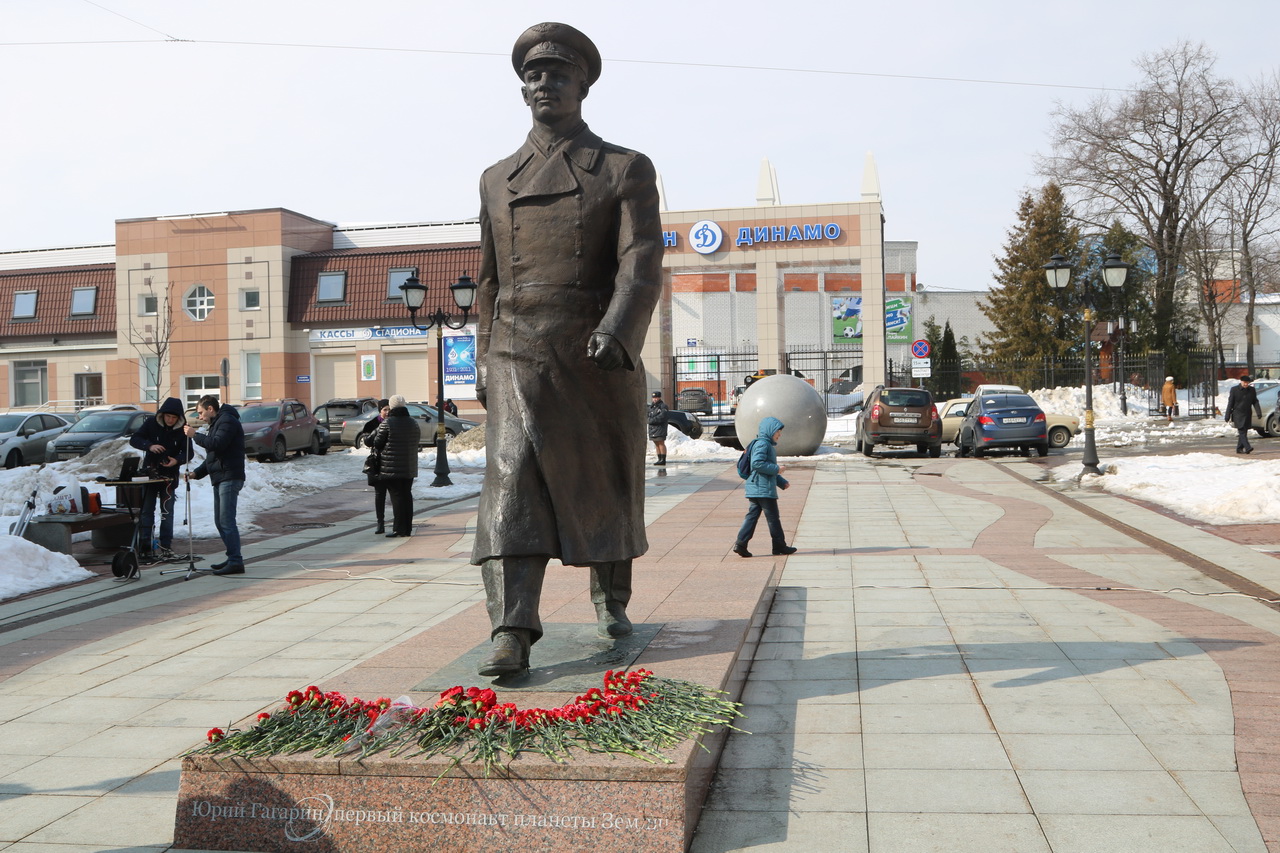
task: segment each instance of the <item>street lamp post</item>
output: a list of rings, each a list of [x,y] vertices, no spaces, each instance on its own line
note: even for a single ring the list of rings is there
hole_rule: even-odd
[[[1085,293],[1084,330],[1085,411],[1085,424],[1084,428],[1085,446],[1082,461],[1084,473],[1101,474],[1095,439],[1093,403],[1093,383],[1091,351],[1092,347],[1091,334],[1095,319],[1092,301],[1086,288]],[[1070,282],[1072,267],[1061,254],[1054,254],[1044,268],[1048,282],[1054,289],[1065,289]],[[1107,257],[1102,266],[1104,279],[1107,285],[1114,289],[1122,287],[1126,279],[1129,267],[1122,262],[1118,254],[1113,252]]]
[[[436,458],[434,467],[435,477],[430,486],[437,487],[452,485],[446,450],[446,435],[444,417],[444,355],[443,332],[445,328],[457,330],[465,326],[475,298],[476,284],[465,272],[450,288],[455,303],[462,312],[462,318],[456,322],[450,321],[450,316],[442,307],[424,315],[426,326],[419,325],[416,314],[423,306],[428,288],[415,275],[411,275],[400,287],[414,327],[425,332],[434,326],[437,330],[437,425],[435,441]]]

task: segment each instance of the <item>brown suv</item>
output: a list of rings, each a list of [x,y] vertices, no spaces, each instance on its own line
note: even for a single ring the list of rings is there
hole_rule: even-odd
[[[872,456],[876,446],[900,447],[914,445],[918,452],[937,459],[941,455],[942,425],[931,393],[924,389],[877,386],[868,396],[864,406],[858,414],[856,437],[856,446],[865,456]]]

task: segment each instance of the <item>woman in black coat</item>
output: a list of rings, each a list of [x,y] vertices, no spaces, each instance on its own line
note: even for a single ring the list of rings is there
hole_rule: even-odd
[[[1262,413],[1250,376],[1244,375],[1240,377],[1239,384],[1230,389],[1225,416],[1225,420],[1232,423],[1238,434],[1236,453],[1241,454],[1249,454],[1254,451],[1248,439],[1248,432],[1251,426],[1252,416],[1255,411],[1258,418],[1262,419]]]
[[[385,399],[379,401],[379,413],[369,420],[361,430],[364,444],[369,448],[369,454],[363,470],[367,477],[367,484],[375,490],[376,535],[385,533],[385,512],[387,488],[380,478],[380,452],[368,445],[378,426],[385,420],[389,412],[389,401]]]
[[[378,452],[380,469],[379,482],[384,485],[390,498],[393,518],[392,532],[386,534],[388,538],[409,536],[413,509],[411,488],[418,471],[418,454],[421,431],[417,420],[409,415],[404,396],[394,395],[389,398],[389,411],[368,441],[369,446]]]

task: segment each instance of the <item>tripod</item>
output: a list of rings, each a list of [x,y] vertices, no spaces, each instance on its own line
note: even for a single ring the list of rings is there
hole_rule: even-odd
[[[212,570],[196,567],[193,546],[193,533],[191,505],[190,466],[192,454],[192,441],[188,436],[186,460],[185,493],[186,523],[188,530],[188,551],[186,568],[181,568],[159,571],[161,575],[185,572],[184,581],[201,574],[210,574]]]

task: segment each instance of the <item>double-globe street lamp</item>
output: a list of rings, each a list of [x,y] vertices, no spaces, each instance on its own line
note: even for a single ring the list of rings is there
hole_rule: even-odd
[[[435,443],[436,457],[432,487],[452,486],[446,450],[445,412],[444,408],[445,378],[443,332],[445,328],[459,330],[466,326],[469,313],[474,303],[476,284],[465,272],[450,288],[455,303],[462,312],[462,318],[456,322],[450,321],[450,314],[440,308],[424,315],[426,326],[418,325],[417,312],[422,309],[428,288],[415,275],[411,275],[400,287],[414,328],[425,332],[434,326],[437,330],[437,425]]]
[[[1101,474],[1095,441],[1092,393],[1093,387],[1091,349],[1092,345],[1092,331],[1095,320],[1093,301],[1086,285],[1084,285],[1084,359],[1085,381],[1085,424],[1084,428],[1085,444],[1082,462],[1084,473]],[[1049,285],[1059,290],[1067,287],[1071,280],[1072,266],[1061,254],[1054,254],[1044,268]],[[1111,252],[1102,265],[1104,281],[1112,290],[1123,287],[1130,267],[1122,261],[1118,253]]]

